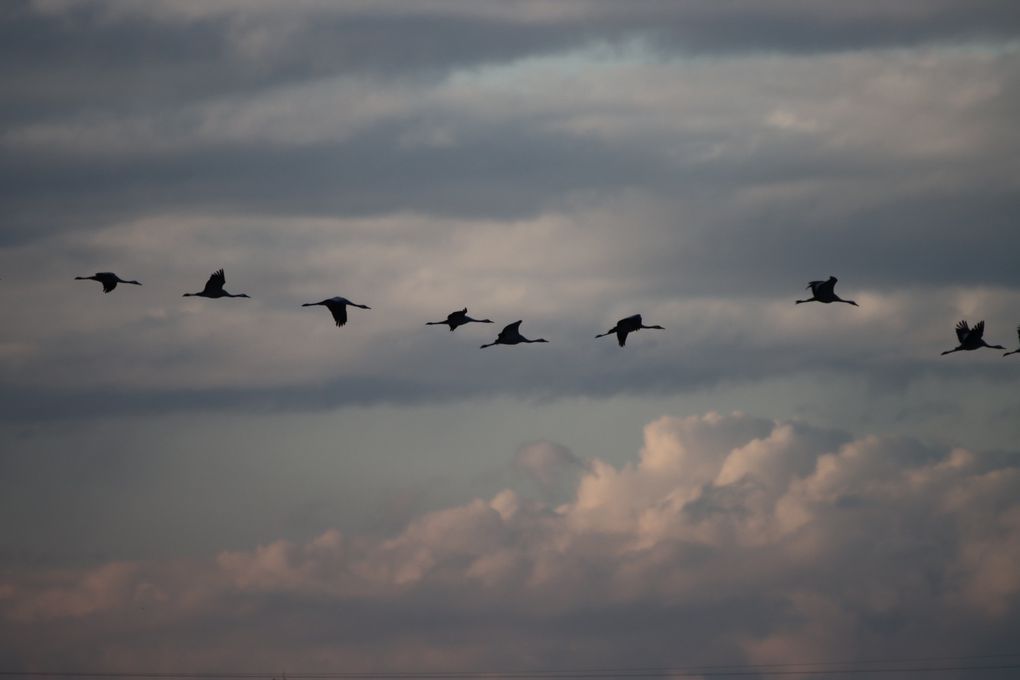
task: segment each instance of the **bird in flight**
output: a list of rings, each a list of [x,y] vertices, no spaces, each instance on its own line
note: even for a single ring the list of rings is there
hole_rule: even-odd
[[[944,351],[940,355],[944,355],[959,351],[970,351],[985,347],[997,349],[1007,349],[999,345],[990,345],[985,342],[983,338],[984,326],[984,321],[979,321],[972,329],[964,319],[956,325],[956,333],[960,344],[955,349]]]
[[[344,326],[347,322],[348,318],[346,309],[348,305],[364,309],[371,309],[369,306],[355,303],[343,297],[336,296],[319,302],[302,304],[303,307],[316,306],[325,306],[331,313],[338,327]]]
[[[655,325],[647,326],[643,325],[641,314],[636,314],[619,320],[615,326],[604,333],[595,336],[597,339],[615,332],[620,347],[625,346],[626,340],[629,333],[634,332],[640,329],[660,329],[664,330],[663,326]]]
[[[244,298],[249,298],[250,296],[246,294],[230,294],[224,290],[225,278],[224,270],[221,269],[211,274],[203,290],[197,293],[187,293],[183,294],[184,297],[193,296],[199,296],[213,299],[225,297]]]
[[[494,323],[488,319],[476,319],[472,318],[467,315],[467,308],[464,309],[450,313],[444,321],[428,322],[425,325],[448,325],[451,332],[460,326],[471,322],[482,323]]]
[[[92,280],[100,282],[102,285],[104,294],[112,291],[117,287],[118,283],[137,285],[143,285],[138,281],[121,279],[117,274],[110,272],[99,272],[91,276],[76,276],[74,280]]]
[[[1020,353],[1020,348],[1016,350],[1008,352],[1007,352],[1002,356],[1009,356],[1007,355],[1013,354]],[[1019,338],[1020,336],[1020,326],[1019,324],[1017,328],[1018,336]]]
[[[519,329],[522,320],[519,320],[504,327],[500,332],[496,340],[491,343],[481,345],[480,348],[486,348],[497,344],[512,345],[523,343],[547,343],[549,340],[543,339],[529,340],[520,334]]]
[[[807,287],[812,291],[812,297],[804,300],[796,300],[796,304],[799,304],[812,301],[816,301],[827,304],[834,302],[841,302],[855,306],[860,306],[854,301],[841,299],[834,291],[834,287],[838,280],[835,276],[831,276],[825,281],[810,281]]]

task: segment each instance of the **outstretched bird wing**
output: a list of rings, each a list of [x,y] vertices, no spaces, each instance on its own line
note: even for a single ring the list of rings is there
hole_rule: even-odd
[[[956,326],[956,332],[958,339],[961,344],[963,343],[970,332],[971,332],[969,326],[966,321],[962,320]]]
[[[642,324],[642,318],[640,314],[637,314],[621,319],[617,322],[616,331],[618,342],[621,347],[625,346],[626,338],[629,333],[638,330]]]
[[[341,304],[333,303],[327,306],[331,313],[338,327],[343,326],[347,323],[348,318],[346,304],[340,303]]]
[[[824,282],[820,282],[816,289],[813,288],[813,292],[818,296],[828,297],[834,295],[834,287],[837,282],[837,278],[833,276]]]
[[[975,325],[971,330],[969,336],[975,340],[980,340],[983,336],[985,322],[982,320],[975,324]]]
[[[203,290],[203,294],[213,294],[222,292],[225,284],[225,273],[223,268],[211,274]]]
[[[1018,325],[1017,330],[1018,338],[1020,338],[1020,325]]]
[[[504,339],[511,338],[519,334],[519,328],[523,320],[519,320],[510,324],[509,324],[502,329],[499,334],[499,339]]]

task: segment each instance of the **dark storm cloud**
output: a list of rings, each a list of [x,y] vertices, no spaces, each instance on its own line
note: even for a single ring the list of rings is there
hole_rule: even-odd
[[[368,126],[347,140],[273,146],[256,139],[189,138],[203,123],[202,114],[187,107],[213,97],[248,96],[286,84],[355,73],[365,77],[429,73],[436,77],[455,67],[497,63],[638,36],[659,35],[667,48],[721,51],[764,49],[791,52],[915,44],[940,39],[1004,38],[1016,32],[1020,12],[1006,3],[803,4],[794,2],[661,4],[567,3],[561,12],[526,14],[542,6],[520,4],[520,13],[452,4],[426,4],[409,14],[378,7],[244,5],[175,12],[152,7],[84,2],[37,11],[30,3],[8,8],[0,25],[0,78],[6,81],[11,124],[69,126],[69,132],[42,147],[17,143],[0,152],[0,187],[4,221],[0,243],[15,243],[55,232],[85,229],[147,213],[170,210],[248,210],[271,214],[373,214],[408,211],[447,216],[532,217],[573,193],[638,187],[650,193],[727,203],[735,188],[809,179],[856,180],[924,173],[924,164],[902,158],[856,156],[795,140],[756,142],[752,155],[701,159],[719,135],[685,133],[681,141],[672,140],[669,160],[647,141],[638,146],[541,129],[542,116],[525,113],[513,122],[489,123],[413,109]],[[826,226],[789,224],[790,214],[757,213],[709,230],[703,248],[748,267],[740,247],[752,253],[794,235],[812,260],[820,239],[830,248],[834,238],[852,268],[865,262],[916,263],[910,273],[953,272],[940,254],[964,254],[991,233],[1010,239],[1015,230],[1000,230],[1018,214],[1012,184],[998,185],[973,166],[958,195],[936,192],[916,199],[916,205],[876,206]],[[95,137],[97,120],[114,137],[138,118],[145,120],[139,146],[165,138],[169,148],[139,155],[113,149],[74,153],[66,142]],[[461,136],[448,148],[409,148],[399,142],[423,116],[443,117]],[[1008,80],[1004,92],[985,109],[995,130],[1017,113],[1017,87]],[[281,37],[258,55],[246,54],[237,41],[276,28]],[[875,254],[867,246],[892,223],[903,228]],[[990,265],[988,283],[1014,282],[1012,267]],[[790,264],[779,250],[769,260],[781,269]],[[954,227],[964,222],[974,225],[964,239]],[[753,234],[734,241],[730,231]]]
[[[409,124],[382,124],[345,142],[292,147],[248,145],[217,145],[142,159],[87,157],[50,162],[0,156],[0,197],[7,213],[0,246],[37,239],[51,232],[87,230],[149,212],[242,210],[271,215],[318,214],[360,216],[405,211],[455,217],[514,218],[537,215],[557,197],[576,191],[609,189],[626,176],[628,183],[653,186],[671,175],[667,164],[638,150],[615,149],[581,139],[528,130],[526,124],[503,126],[498,137],[480,130],[452,148],[408,148],[397,143]]]
[[[879,205],[864,207],[834,219],[820,220],[810,215],[809,205],[777,215],[754,215],[705,231],[700,260],[691,263],[691,267],[705,266],[697,278],[704,292],[737,292],[747,287],[748,280],[755,280],[754,294],[775,294],[793,284],[806,284],[785,277],[790,272],[814,272],[810,277],[823,279],[838,273],[841,277],[843,290],[850,291],[854,280],[872,287],[893,288],[906,283],[945,286],[964,284],[1017,288],[1020,278],[1011,254],[1020,248],[1020,231],[1011,227],[1020,219],[1020,201],[1014,188],[974,185],[961,194],[933,193],[922,197],[890,198]],[[855,191],[851,181],[845,191]],[[740,271],[739,277],[727,272]]]
[[[1020,109],[1019,57],[1010,42],[1018,11],[1006,4],[950,3],[664,3],[464,4],[221,4],[48,2],[5,9],[0,74],[13,102],[0,142],[0,241],[10,321],[0,339],[5,417],[34,419],[184,409],[285,410],[507,394],[535,396],[671,393],[725,382],[864,371],[878,383],[901,386],[934,373],[956,379],[959,362],[932,366],[926,358],[952,346],[955,321],[988,319],[990,341],[1008,343],[1019,272],[1011,255],[1019,249],[1015,119]],[[546,352],[529,352],[526,371],[503,355],[476,355],[480,339],[454,350],[436,340],[383,341],[464,304],[556,340]],[[372,291],[371,339],[343,330],[345,361],[336,361],[324,336],[318,349],[292,342],[294,301]],[[97,311],[40,282],[76,275],[85,261],[103,268],[126,262],[148,286]],[[220,266],[262,305],[227,312],[244,338],[211,333],[214,323],[177,297]],[[615,347],[577,345],[634,311],[669,329],[642,363],[613,368]],[[838,275],[841,294],[865,302],[859,315],[790,306],[808,280]],[[479,379],[447,374],[459,360],[471,363]],[[996,385],[998,368],[983,365],[976,372]],[[111,347],[110,327],[135,340]]]
[[[181,413],[313,413],[348,407],[392,405],[437,405],[472,399],[492,400],[507,396],[540,401],[568,398],[608,398],[616,396],[663,397],[710,388],[719,384],[746,385],[780,378],[822,385],[856,375],[866,376],[877,408],[896,407],[891,420],[931,419],[961,412],[951,395],[919,405],[904,401],[912,386],[930,381],[949,393],[958,385],[982,384],[1006,393],[1014,378],[1007,366],[996,363],[933,362],[931,357],[873,357],[881,348],[819,345],[813,348],[775,345],[749,350],[742,336],[721,337],[680,350],[659,351],[632,361],[619,357],[615,345],[605,351],[570,346],[572,338],[556,337],[561,349],[552,354],[485,361],[465,353],[477,351],[474,346],[462,348],[460,354],[429,347],[402,356],[390,354],[388,375],[347,375],[321,382],[307,381],[295,386],[260,386],[173,388],[134,386],[91,388],[33,388],[18,384],[0,385],[0,423],[47,423],[117,417],[139,417]],[[951,321],[945,327],[945,348],[954,346]],[[990,341],[1005,341],[1004,329],[996,328]],[[673,333],[690,333],[689,325],[681,324]],[[415,370],[414,366],[431,363],[431,370]],[[464,365],[477,367],[467,374]],[[403,379],[394,376],[401,373],[411,375]],[[991,395],[974,404],[994,399]]]
[[[785,279],[787,271],[823,278],[831,273],[867,272],[869,285],[894,285],[905,280],[950,285],[964,282],[1003,286],[1020,285],[1011,254],[1020,248],[1020,232],[1012,227],[1020,216],[1020,201],[1010,179],[976,170],[948,191],[913,192],[903,179],[943,173],[942,167],[911,160],[847,160],[836,153],[784,148],[760,151],[751,158],[677,162],[641,148],[529,129],[527,123],[500,126],[498,136],[477,132],[451,148],[407,147],[394,142],[408,129],[408,124],[382,124],[346,142],[295,147],[213,146],[143,159],[103,158],[66,159],[56,167],[28,159],[0,158],[0,195],[6,215],[0,245],[14,245],[52,233],[84,231],[147,213],[231,212],[239,209],[269,215],[313,214],[363,216],[403,211],[455,218],[525,219],[565,207],[564,196],[632,189],[674,200],[677,221],[655,225],[658,232],[697,236],[694,253],[689,238],[648,253],[648,276],[681,264],[686,272],[683,289],[692,294],[738,292],[755,280],[754,292],[772,294],[802,282]],[[733,194],[746,187],[777,188],[806,179],[820,184],[817,191],[787,200],[781,209],[733,211]],[[813,208],[828,195],[872,191],[888,177],[884,197],[819,220]],[[717,211],[712,218],[693,225],[685,212],[694,204],[701,212]],[[822,263],[823,272],[810,269],[811,262]]]
[[[470,5],[438,3],[383,5],[304,4],[184,6],[176,13],[170,3],[135,4],[92,2],[6,4],[0,18],[0,85],[6,96],[0,119],[7,124],[113,111],[155,110],[224,95],[256,91],[284,84],[337,75],[391,78],[436,78],[452,69],[509,61],[599,44],[622,44],[639,38],[667,52],[722,54],[767,51],[790,53],[911,46],[932,41],[995,40],[1014,38],[1020,31],[1020,11],[1010,3],[945,1],[890,4],[877,1],[862,3],[743,2],[643,3],[579,2],[544,8],[539,4]]]
[[[176,100],[353,70],[378,74],[421,73],[571,49],[590,42],[617,42],[648,37],[667,50],[716,53],[753,51],[808,52],[913,45],[930,41],[1010,38],[1020,32],[1020,11],[1009,2],[948,0],[903,2],[809,3],[792,0],[717,3],[706,0],[683,3],[580,1],[545,7],[540,3],[338,3],[218,4],[202,8],[201,3],[147,3],[134,5],[116,2],[33,3],[26,0],[6,5],[1,16],[3,76],[25,84],[38,75],[85,74],[92,76],[70,92],[95,97],[86,101],[101,104],[100,96],[118,92]],[[285,29],[278,41],[270,44],[272,59],[255,59],[237,44],[239,38],[273,27]],[[122,88],[104,89],[120,79]],[[74,77],[62,84],[75,85]]]
[[[847,49],[861,49],[916,45],[928,41],[1013,37],[1020,28],[1020,12],[997,3],[971,4],[949,0],[930,3],[909,0],[894,5],[875,0],[852,4],[803,2],[799,0],[759,3],[752,2],[722,3],[701,0],[678,7],[659,6],[659,17],[645,15],[651,19],[660,19],[662,23],[656,23],[668,48],[692,52],[767,51],[811,53]]]

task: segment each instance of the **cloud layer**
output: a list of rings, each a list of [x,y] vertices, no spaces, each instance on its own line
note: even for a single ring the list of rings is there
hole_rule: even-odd
[[[955,0],[919,2],[446,2],[24,0],[0,8],[0,363],[0,661],[0,668],[223,669],[491,669],[663,664],[983,654],[1010,650],[1016,638],[1020,531],[1015,444],[1020,434],[1019,358],[988,351],[942,357],[958,320],[987,321],[988,341],[1013,347],[1020,297],[1017,160],[1020,156],[1020,9],[1013,3]],[[807,281],[832,275],[861,308],[793,304]],[[667,330],[633,335],[625,349],[593,337],[634,312]],[[734,409],[767,415],[663,418],[648,425],[639,457],[621,433],[659,414]],[[221,266],[242,300],[181,299]],[[338,294],[368,305],[339,330],[324,310],[299,306]],[[477,349],[515,319],[547,345]],[[145,283],[106,294],[74,276],[110,270]],[[424,326],[462,307],[497,323],[456,330]]]
[[[932,447],[904,437],[852,436],[795,423],[712,413],[698,417],[657,419],[646,427],[640,457],[620,467],[589,459],[568,502],[553,507],[506,489],[496,496],[420,515],[395,534],[380,538],[350,536],[331,529],[305,544],[282,540],[250,550],[220,552],[213,560],[112,563],[88,569],[6,574],[0,586],[0,615],[7,665],[163,670],[268,668],[311,669],[330,668],[452,670],[750,662],[757,663],[863,658],[982,654],[1006,651],[1020,621],[1020,504],[1020,471],[1014,454],[1006,456]],[[523,461],[577,465],[577,455],[545,443],[520,454]]]
[[[601,396],[651,391],[671,394],[729,382],[744,383],[826,372],[915,385],[932,378],[947,393],[965,371],[995,385],[1006,369],[989,361],[933,361],[952,342],[955,321],[986,319],[991,341],[1011,345],[1019,293],[1015,122],[1020,106],[1016,10],[1001,3],[818,3],[635,3],[587,2],[466,5],[462,3],[134,3],[49,0],[12,5],[0,18],[0,83],[13,99],[0,138],[2,304],[8,321],[0,331],[0,417],[23,420],[188,410],[322,409],[352,404],[405,403],[496,396]],[[473,356],[484,335],[476,328],[441,337],[422,324],[464,306],[505,324],[520,318],[551,345]],[[636,311],[669,330],[661,338],[638,337],[625,354],[591,343],[591,336]],[[862,310],[788,309],[805,282],[832,274]],[[340,332],[298,304],[337,294],[373,305]],[[179,299],[224,266],[231,287],[256,299],[231,305]],[[99,299],[72,276],[112,269],[146,285]]]

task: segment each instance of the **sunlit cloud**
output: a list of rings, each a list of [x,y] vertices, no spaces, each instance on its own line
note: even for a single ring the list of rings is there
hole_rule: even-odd
[[[571,646],[606,662],[635,663],[638,648],[624,642],[605,651],[567,622],[583,612],[609,636],[630,622],[625,612],[639,605],[653,608],[657,631],[642,625],[642,634],[679,641],[678,656],[719,654],[749,662],[879,655],[892,648],[914,655],[936,640],[958,653],[981,651],[980,639],[961,634],[974,626],[995,635],[1016,624],[1020,577],[1009,566],[1020,548],[1017,496],[1020,472],[1013,459],[928,446],[907,438],[848,435],[795,423],[713,413],[687,418],[664,417],[646,425],[640,456],[618,467],[597,459],[584,461],[554,443],[532,444],[517,459],[536,471],[563,464],[584,467],[568,503],[553,507],[508,490],[484,499],[421,514],[392,536],[369,539],[330,530],[307,542],[280,540],[249,550],[225,550],[213,558],[189,563],[116,563],[78,571],[6,577],[0,613],[29,656],[58,654],[71,659],[95,645],[83,658],[117,658],[111,633],[161,637],[167,650],[190,649],[221,666],[243,663],[227,640],[246,641],[264,662],[289,663],[306,655],[350,651],[343,637],[307,635],[295,649],[290,644],[304,626],[339,631],[375,607],[376,630],[402,661],[442,667],[440,660],[472,658],[471,641],[461,642],[464,626],[498,631],[511,619],[521,624],[512,635],[537,651],[530,663],[547,663],[555,645]],[[722,636],[707,631],[684,612],[708,608],[730,625]],[[286,642],[267,638],[267,622],[282,615],[294,629]],[[759,608],[774,612],[768,620],[740,621],[742,613]],[[39,634],[73,622],[74,639]],[[871,623],[878,617],[903,622],[879,631]],[[439,614],[447,612],[426,627],[405,623]],[[910,611],[928,614],[909,626]],[[377,660],[379,670],[401,666]],[[190,631],[210,631],[202,640]]]

